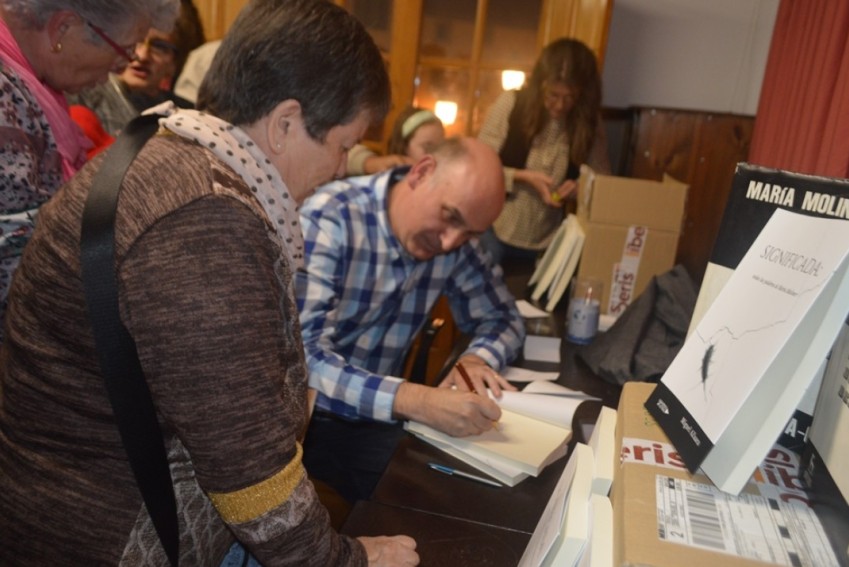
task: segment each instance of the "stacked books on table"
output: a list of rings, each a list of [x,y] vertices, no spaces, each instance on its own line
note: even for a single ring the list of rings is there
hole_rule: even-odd
[[[452,437],[421,423],[410,421],[405,424],[406,429],[420,438],[509,486],[514,486],[529,476],[536,476],[549,464],[566,455],[568,443],[572,436],[571,423],[575,411],[585,397],[578,398],[518,392],[505,392],[498,402],[502,410],[502,415],[496,427],[480,435],[464,437]]]
[[[600,415],[588,445],[577,443],[538,523],[519,565],[523,567],[554,566],[611,567],[613,563],[613,510],[608,496],[612,480],[616,457],[616,410],[604,407]]]
[[[575,214],[569,214],[555,233],[554,237],[543,255],[528,284],[535,287],[531,297],[535,301],[539,301],[547,290],[547,301],[545,305],[545,310],[550,313],[556,306],[566,290],[574,274],[580,258],[585,238],[585,234]]]

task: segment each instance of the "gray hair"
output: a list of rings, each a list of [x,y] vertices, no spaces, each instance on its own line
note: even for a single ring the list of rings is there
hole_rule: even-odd
[[[84,20],[115,34],[126,31],[140,18],[150,19],[152,27],[163,30],[171,30],[179,10],[179,0],[0,0],[1,4],[10,12],[15,14],[28,24],[40,30],[56,11],[72,11]]]
[[[225,37],[200,87],[197,107],[235,125],[251,124],[272,111],[277,104],[288,99],[295,99],[301,104],[306,132],[314,139],[323,142],[327,133],[332,127],[349,123],[363,110],[374,120],[382,119],[388,109],[390,88],[387,74],[379,50],[362,24],[342,8],[324,0],[253,0],[243,9]]]

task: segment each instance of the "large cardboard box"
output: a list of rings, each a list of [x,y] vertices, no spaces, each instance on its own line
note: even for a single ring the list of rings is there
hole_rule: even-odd
[[[617,316],[645,289],[653,276],[666,272],[674,266],[680,234],[684,218],[688,186],[668,176],[661,182],[599,174],[584,165],[579,181],[577,214],[586,236],[577,276],[599,278],[604,283],[601,305],[602,312]]]
[[[611,497],[614,514],[614,565],[650,567],[737,567],[775,564],[820,566],[840,565],[822,525],[809,505],[799,474],[799,456],[777,444],[739,496],[728,495],[718,490],[705,475],[689,473],[674,447],[644,406],[655,385],[630,381],[624,385],[617,413],[616,440],[621,453],[614,475]]]

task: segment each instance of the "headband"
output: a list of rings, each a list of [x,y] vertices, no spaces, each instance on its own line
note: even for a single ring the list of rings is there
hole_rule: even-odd
[[[412,135],[422,124],[429,122],[439,121],[439,119],[434,113],[429,110],[420,110],[413,114],[404,121],[402,125],[401,132],[402,138],[405,139]]]

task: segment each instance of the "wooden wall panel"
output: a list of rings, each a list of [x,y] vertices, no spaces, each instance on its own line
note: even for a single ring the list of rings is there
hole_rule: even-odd
[[[684,223],[676,260],[684,265],[697,283],[701,282],[713,246],[732,182],[736,164],[747,159],[754,121],[753,117],[737,115],[666,109],[642,108],[634,110],[633,147],[627,175],[634,177],[660,180],[665,172],[690,186]]]
[[[199,12],[207,40],[212,40],[221,38],[226,32],[230,25],[235,19],[241,9],[247,4],[248,0],[193,0]]]
[[[571,37],[583,41],[597,56],[599,69],[603,68],[608,35],[614,0],[543,0],[542,23],[538,42],[539,52],[547,44],[562,37]]]

